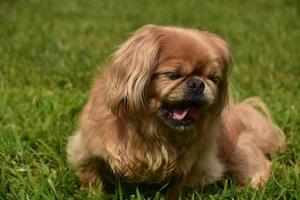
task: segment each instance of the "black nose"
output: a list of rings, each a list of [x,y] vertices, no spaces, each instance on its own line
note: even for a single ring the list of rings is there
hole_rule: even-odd
[[[187,85],[189,89],[189,90],[195,94],[202,94],[204,90],[205,86],[205,84],[202,80],[193,78],[191,78],[187,81]]]

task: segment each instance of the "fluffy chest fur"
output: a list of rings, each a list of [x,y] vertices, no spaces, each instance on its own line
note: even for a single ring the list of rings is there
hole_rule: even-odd
[[[202,132],[199,130],[190,130],[186,132],[178,133],[162,133],[158,134],[148,133],[138,133],[134,128],[128,129],[126,137],[119,138],[118,145],[114,145],[114,147],[106,149],[109,156],[107,156],[107,161],[114,174],[121,178],[123,180],[129,182],[148,182],[157,183],[179,178],[187,175],[193,166],[196,160],[201,160],[201,156],[206,156],[208,155],[204,152],[208,150],[207,145],[214,146],[210,143],[214,141],[209,142],[205,141],[208,137],[215,138],[215,129],[208,132]],[[165,130],[157,128],[154,130],[163,132]],[[153,130],[149,124],[148,125],[148,131]],[[153,137],[144,138],[148,135]]]
[[[110,166],[113,172],[124,180],[130,182],[161,182],[168,179],[178,176],[183,172],[183,168],[182,164],[180,160],[180,152],[158,141],[154,141],[151,143],[139,142],[137,146],[137,143],[133,144],[127,144],[117,149],[117,157],[116,154],[108,160]]]

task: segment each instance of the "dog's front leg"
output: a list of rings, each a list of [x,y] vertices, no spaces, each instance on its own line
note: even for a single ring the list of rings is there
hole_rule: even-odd
[[[168,190],[167,195],[167,199],[170,200],[175,200],[180,199],[178,198],[183,196],[185,195],[181,192],[183,192],[184,184],[184,180],[185,179],[181,178],[179,179],[174,183],[173,184]]]
[[[223,177],[224,170],[224,166],[223,165],[218,158],[215,152],[214,151],[210,152],[209,152],[204,156],[197,160],[196,161],[186,179],[186,185],[194,187],[199,187],[207,185],[219,180]]]

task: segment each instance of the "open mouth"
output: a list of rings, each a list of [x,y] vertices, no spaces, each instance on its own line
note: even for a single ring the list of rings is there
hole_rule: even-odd
[[[199,109],[201,105],[199,102],[189,101],[180,101],[182,102],[170,103],[164,103],[162,107],[161,108],[161,116],[163,120],[169,127],[182,130],[192,126],[193,125],[199,120],[200,116],[200,111]]]

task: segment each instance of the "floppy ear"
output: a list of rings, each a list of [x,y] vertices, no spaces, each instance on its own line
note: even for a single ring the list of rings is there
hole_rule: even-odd
[[[147,100],[148,88],[153,70],[156,65],[159,49],[159,35],[157,32],[158,27],[153,25],[147,25],[137,30],[112,56],[110,66],[110,74],[108,78],[107,93],[107,104],[113,113],[118,114],[126,113],[125,116],[129,115],[134,116],[138,115],[145,107],[145,104]]]
[[[217,35],[207,32],[203,32],[205,36],[206,35],[208,42],[214,47],[216,52],[219,56],[223,71],[223,76],[219,83],[218,102],[217,100],[216,107],[217,113],[220,113],[228,102],[228,75],[229,67],[231,63],[231,54],[230,49],[227,43]]]

